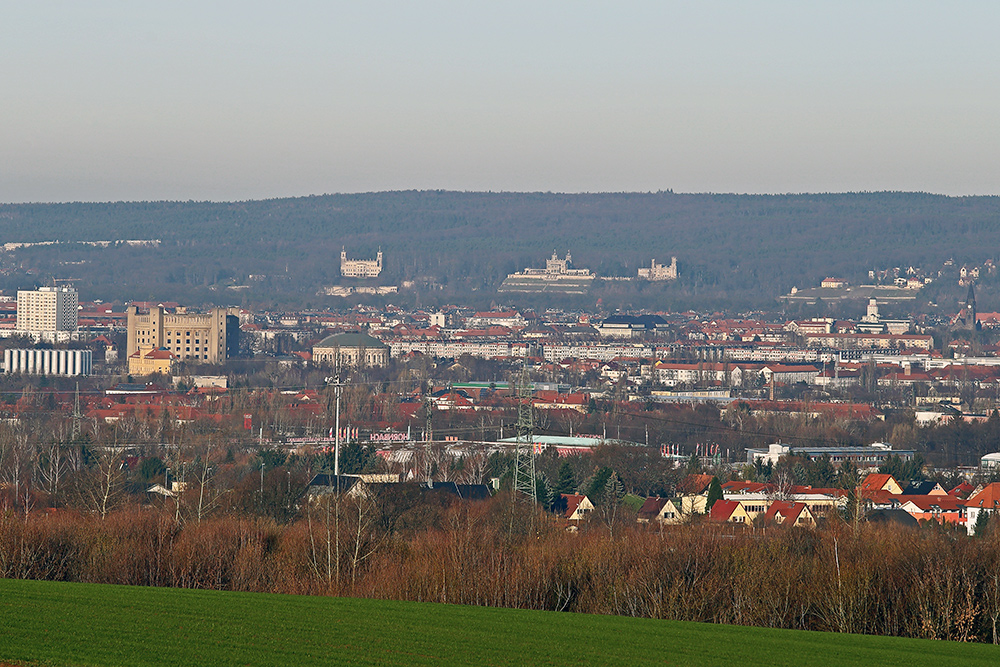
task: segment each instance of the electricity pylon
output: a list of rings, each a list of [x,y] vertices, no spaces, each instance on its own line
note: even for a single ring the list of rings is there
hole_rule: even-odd
[[[515,457],[513,475],[513,489],[516,496],[519,492],[533,501],[537,501],[536,489],[535,455],[533,439],[533,417],[531,399],[531,387],[526,367],[522,371],[520,380],[518,384],[518,417],[516,428]]]

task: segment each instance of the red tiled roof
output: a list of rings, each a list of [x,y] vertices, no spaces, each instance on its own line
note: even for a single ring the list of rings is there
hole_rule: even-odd
[[[778,515],[782,516],[784,519],[783,523],[794,524],[798,519],[802,511],[806,509],[805,503],[784,501],[777,500],[772,502],[764,516],[766,520],[777,521]]]
[[[990,508],[1000,506],[1000,482],[994,482],[987,485],[976,494],[967,499],[965,503],[968,506],[972,506]]]
[[[939,508],[943,511],[947,511],[951,512],[958,511],[966,505],[966,502],[956,497],[945,495],[900,495],[892,497],[902,505],[908,502],[925,512],[931,511],[933,507]]]
[[[656,497],[648,497],[638,511],[637,517],[650,520],[655,518],[667,503],[668,499]]]
[[[973,491],[975,487],[966,481],[964,481],[952,489],[948,492],[950,496],[951,495],[957,497],[964,497]]]
[[[677,490],[682,493],[689,494],[699,494],[705,491],[711,483],[713,476],[705,474],[688,474],[678,485]]]
[[[566,511],[563,518],[568,518],[572,516],[579,506],[582,501],[586,496],[581,494],[561,494],[561,497],[566,500]]]
[[[891,474],[886,474],[872,473],[865,478],[860,487],[861,491],[881,491],[890,480],[895,481]]]
[[[710,511],[709,518],[714,521],[727,521],[731,517],[733,513],[739,506],[739,502],[720,499],[714,503]]]
[[[743,493],[759,493],[772,491],[775,488],[773,484],[755,482],[737,481],[729,481],[722,485],[723,491],[730,494]]]

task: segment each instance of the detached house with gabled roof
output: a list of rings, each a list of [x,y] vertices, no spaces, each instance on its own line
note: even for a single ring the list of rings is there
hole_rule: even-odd
[[[902,490],[902,495],[937,495],[941,496],[948,495],[946,490],[940,484],[933,481],[913,480],[908,482],[907,486]]]
[[[972,495],[965,501],[966,511],[966,521],[967,531],[969,535],[974,534],[975,526],[980,513],[984,512],[992,514],[1000,510],[1000,482],[994,482],[987,485]]]
[[[681,519],[681,514],[677,507],[669,499],[657,497],[648,497],[637,512],[637,523],[649,523],[655,521],[662,524],[672,524],[679,523]]]
[[[586,495],[578,494],[561,494],[561,498],[565,501],[566,509],[562,517],[571,521],[578,521],[586,518],[596,508]]]
[[[777,525],[789,526],[812,527],[816,525],[815,519],[805,503],[784,501],[773,501],[763,516],[765,521],[776,523]]]
[[[708,511],[707,500],[709,488],[713,479],[713,475],[701,474],[688,474],[677,486],[677,495],[680,502],[681,513],[686,516],[694,514],[703,514]]]
[[[892,499],[893,506],[898,506],[919,521],[934,521],[944,524],[964,524],[966,520],[966,510],[965,501],[949,495],[902,495]]]
[[[900,484],[894,478],[891,474],[872,473],[866,476],[860,487],[863,496],[867,492],[876,492],[883,491],[896,495],[901,494],[903,490]]]
[[[709,513],[709,520],[715,522],[724,522],[746,524],[752,523],[752,520],[741,503],[729,500],[722,499],[716,501],[713,505]]]

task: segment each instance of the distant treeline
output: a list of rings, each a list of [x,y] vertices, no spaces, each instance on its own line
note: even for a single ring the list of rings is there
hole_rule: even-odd
[[[393,298],[432,301],[463,296],[488,303],[507,273],[541,264],[553,249],[572,252],[576,264],[604,275],[635,275],[637,267],[678,256],[682,278],[675,284],[637,284],[600,287],[589,297],[564,300],[546,297],[533,300],[592,304],[599,297],[625,306],[630,303],[662,308],[707,305],[719,307],[774,306],[774,298],[794,286],[815,285],[828,274],[860,281],[869,269],[911,265],[936,270],[948,259],[979,264],[1000,246],[1000,197],[948,197],[917,193],[870,193],[767,196],[657,193],[556,194],[548,193],[470,193],[435,191],[405,191],[227,203],[190,202],[82,203],[0,205],[0,236],[6,241],[161,239],[160,248],[99,248],[69,245],[24,248],[7,257],[0,285],[8,289],[57,277],[79,278],[81,288],[105,298],[151,298],[220,303],[284,301],[315,305],[344,301],[315,295],[319,285],[339,282],[339,252],[344,245],[352,258],[373,257],[379,246],[387,253],[383,284],[414,280],[417,292]],[[248,287],[236,293],[225,288],[239,285]]]

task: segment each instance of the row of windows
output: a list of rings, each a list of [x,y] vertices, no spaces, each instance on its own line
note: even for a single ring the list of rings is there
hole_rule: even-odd
[[[167,336],[181,336],[181,330],[167,330],[163,333]],[[137,335],[147,335],[151,336],[155,333],[155,329],[151,329],[149,330],[137,330]],[[195,330],[194,335],[197,336],[203,336],[207,339],[211,333],[206,330],[200,330],[202,331]],[[192,336],[191,331],[184,331],[183,336],[188,337]]]

